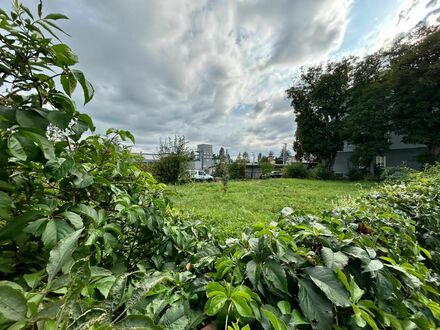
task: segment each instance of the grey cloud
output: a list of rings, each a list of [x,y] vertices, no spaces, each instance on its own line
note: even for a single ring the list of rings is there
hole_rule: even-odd
[[[96,89],[95,99],[83,111],[92,115],[100,132],[109,126],[132,130],[137,138],[138,146],[146,151],[155,150],[160,138],[177,134],[185,135],[192,142],[228,146],[237,150],[259,151],[277,147],[283,142],[289,143],[293,138],[292,124],[293,118],[283,92],[289,85],[295,66],[322,58],[338,47],[344,32],[351,0],[336,1],[330,0],[278,0],[270,1],[260,0],[224,1],[204,0],[200,1],[186,0],[149,1],[133,0],[120,1],[94,0],[59,1],[47,0],[46,4],[50,11],[65,13],[71,20],[61,24],[72,37],[65,40],[78,53],[80,60],[78,67],[83,70]],[[254,105],[254,113],[243,117],[232,110],[240,104]],[[35,1],[26,0],[31,8]]]

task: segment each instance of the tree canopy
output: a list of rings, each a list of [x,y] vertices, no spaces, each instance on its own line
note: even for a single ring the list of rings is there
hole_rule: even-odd
[[[426,144],[430,156],[428,160],[434,161],[440,157],[440,34],[438,27],[420,27],[413,32],[398,40],[390,50],[383,50],[360,59],[356,58],[348,58],[302,69],[299,79],[286,92],[293,108],[297,125],[294,148],[299,158],[314,159],[324,164],[327,169],[331,171],[337,151],[342,151],[345,141],[354,146],[352,163],[373,170],[375,156],[384,154],[390,147],[390,134],[393,132],[402,137],[402,142]]]

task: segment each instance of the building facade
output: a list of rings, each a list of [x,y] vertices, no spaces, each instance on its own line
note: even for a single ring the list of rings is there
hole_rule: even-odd
[[[403,165],[417,169],[421,168],[421,164],[416,159],[418,155],[427,150],[427,146],[420,144],[411,144],[403,143],[400,136],[393,134],[390,135],[391,145],[389,150],[382,155],[376,155],[376,165],[383,168]],[[349,170],[353,166],[350,161],[355,146],[345,143],[343,151],[338,152],[335,161],[333,169],[335,173],[344,175],[348,174]]]

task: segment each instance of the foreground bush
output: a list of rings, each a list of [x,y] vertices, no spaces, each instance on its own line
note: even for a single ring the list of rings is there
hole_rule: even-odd
[[[269,329],[305,328],[324,329],[390,328],[397,329],[433,329],[440,326],[439,285],[437,260],[431,257],[437,251],[430,238],[438,239],[439,183],[438,166],[396,185],[388,185],[342,208],[319,217],[294,215],[289,209],[284,212],[285,217],[265,228],[257,227],[237,238],[228,239],[225,244],[216,240],[208,229],[195,222],[177,217],[164,194],[164,186],[137,167],[138,161],[120,141],[133,138],[129,132],[110,129],[105,137],[93,135],[81,138],[84,131],[94,128],[91,118],[77,112],[69,95],[79,82],[88,102],[94,91],[81,72],[71,69],[77,59],[68,47],[45,37],[28,9],[17,3],[12,17],[0,11],[5,46],[1,50],[9,49],[1,59],[11,74],[18,77],[15,94],[2,94],[0,145],[1,152],[0,193],[0,329],[196,329],[211,322],[236,328]],[[52,77],[34,73],[39,65],[49,66],[58,73]],[[20,58],[20,46],[29,51],[30,57]],[[61,14],[51,14],[43,20],[62,18]],[[55,91],[57,76],[64,91]],[[38,16],[43,17],[39,5]]]
[[[309,176],[309,172],[307,168],[304,164],[300,163],[293,163],[295,164],[290,164],[284,167],[283,170],[283,176],[289,178],[308,178]]]

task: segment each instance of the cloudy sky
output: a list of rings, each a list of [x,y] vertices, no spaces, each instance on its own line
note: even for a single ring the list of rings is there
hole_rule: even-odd
[[[110,126],[132,131],[136,137],[136,149],[148,152],[156,151],[160,138],[176,135],[185,135],[193,147],[200,142],[213,144],[215,153],[224,145],[233,156],[243,151],[267,153],[271,149],[278,155],[283,144],[292,145],[295,127],[293,114],[284,92],[291,84],[299,67],[349,54],[363,54],[376,48],[390,40],[396,34],[407,30],[421,20],[439,16],[440,0],[167,0],[45,0],[46,10],[63,13],[71,18],[61,25],[72,37],[65,40],[80,57],[79,66],[94,86],[96,91],[94,100],[81,110],[91,115],[100,133]],[[35,5],[36,0],[27,0],[29,6]]]

